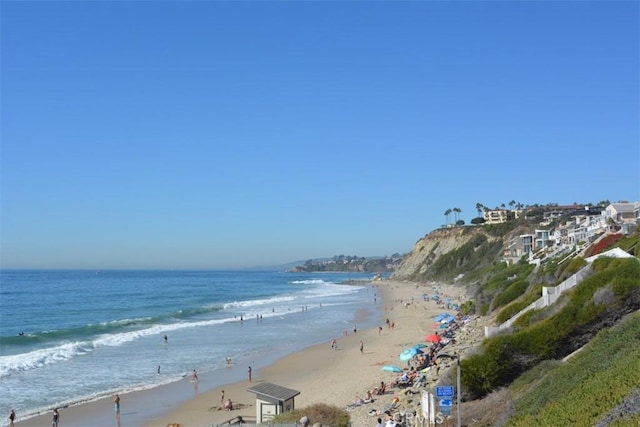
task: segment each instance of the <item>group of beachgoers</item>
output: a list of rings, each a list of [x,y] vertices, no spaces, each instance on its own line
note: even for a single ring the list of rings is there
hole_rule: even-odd
[[[59,427],[60,415],[58,408],[53,408],[52,410],[51,423],[52,427]],[[8,427],[15,427],[15,422],[17,417],[16,413],[14,409],[11,409],[8,417],[9,423]]]
[[[221,395],[220,400],[221,408],[225,410],[230,411],[234,409],[232,400],[227,397],[225,400],[225,394],[224,390],[221,390]]]
[[[375,427],[397,427],[406,425],[406,421],[402,418],[408,413],[415,415],[420,412],[419,399],[414,399],[412,404],[409,396],[420,392],[421,388],[427,384],[427,375],[431,372],[437,376],[441,367],[438,362],[439,352],[448,345],[455,342],[456,331],[466,324],[470,319],[459,312],[446,324],[446,328],[441,329],[434,333],[439,339],[428,346],[424,345],[407,363],[407,367],[393,381],[388,384],[389,388],[398,390],[391,401],[380,408],[370,409],[367,413],[378,421]],[[387,385],[382,383],[367,392],[364,398],[357,396],[354,402],[347,405],[346,410],[352,410],[364,404],[374,402],[377,396],[386,394]],[[387,321],[387,327],[391,329],[391,322]],[[401,415],[404,411],[405,415]]]

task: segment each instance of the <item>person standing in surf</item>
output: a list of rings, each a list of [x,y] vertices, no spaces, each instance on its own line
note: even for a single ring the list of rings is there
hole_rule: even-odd
[[[60,415],[57,408],[55,408],[53,409],[52,422],[52,427],[58,427],[60,416]]]

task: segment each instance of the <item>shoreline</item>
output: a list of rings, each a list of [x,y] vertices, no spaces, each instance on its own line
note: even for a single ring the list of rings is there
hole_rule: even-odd
[[[383,364],[402,365],[397,356],[404,348],[424,341],[424,336],[432,332],[433,317],[445,310],[431,300],[423,301],[422,293],[433,294],[433,284],[389,281],[368,282],[379,298],[373,313],[353,313],[356,326],[360,316],[371,315],[389,319],[396,324],[394,329],[386,327],[381,319],[382,332],[376,327],[358,331],[355,335],[352,330],[346,331],[347,335],[336,336],[338,350],[331,350],[329,341],[310,346],[273,360],[263,360],[259,367],[253,367],[252,383],[248,381],[247,366],[235,365],[222,372],[217,371],[200,376],[200,383],[193,384],[186,380],[146,390],[123,394],[120,421],[115,415],[112,397],[72,406],[61,411],[61,425],[85,427],[113,425],[117,427],[127,426],[164,427],[172,423],[179,423],[186,427],[215,426],[239,415],[253,421],[256,416],[255,395],[247,391],[249,387],[265,381],[296,390],[301,392],[295,399],[295,408],[303,408],[316,402],[345,407],[383,381],[390,383],[398,375],[380,371]],[[388,389],[386,395],[376,397],[374,402],[356,408],[350,412],[353,427],[375,425],[376,418],[369,415],[372,409],[380,409],[394,398],[396,389]],[[439,284],[440,293],[451,297],[453,302],[460,303],[459,297],[466,294],[466,290],[459,286]],[[16,422],[19,427],[34,427],[50,423],[51,413]],[[221,410],[221,390],[226,398],[230,398],[238,409],[231,411]],[[207,387],[207,383],[223,384]],[[365,348],[360,352],[360,340]],[[465,343],[459,341],[457,347]]]

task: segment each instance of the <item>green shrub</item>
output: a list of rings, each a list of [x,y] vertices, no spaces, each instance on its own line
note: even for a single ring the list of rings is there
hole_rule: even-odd
[[[587,265],[586,259],[579,257],[573,257],[567,264],[562,272],[560,276],[560,280],[564,280],[574,274],[582,268]]]
[[[527,304],[523,301],[518,301],[520,302],[515,302],[508,305],[501,310],[498,314],[496,318],[496,322],[500,324],[505,322],[530,304],[531,303]]]
[[[496,224],[486,224],[482,226],[485,232],[486,232],[490,235],[497,237],[504,237],[508,233],[516,228],[520,223],[517,221],[507,221],[507,222]]]
[[[538,311],[534,309],[528,311],[516,319],[512,326],[516,328],[520,329],[527,326],[531,323],[531,320]]]
[[[510,351],[509,344],[504,337],[497,337],[486,341],[483,345],[484,349],[484,353],[477,354],[473,355],[468,358],[461,361],[461,380],[463,384],[463,389],[468,396],[473,399],[481,397],[505,383],[505,379],[513,380],[516,372],[511,356],[509,357]]]
[[[617,297],[621,299],[624,299],[630,296],[634,292],[638,292],[640,289],[640,279],[636,278],[622,277],[617,277],[612,280],[611,287],[612,290]]]
[[[460,305],[460,310],[464,315],[473,314],[474,314],[476,310],[476,306],[474,301],[470,300],[465,302]]]
[[[631,236],[625,237],[620,240],[616,242],[615,246],[619,247],[627,252],[636,256],[636,257],[640,257],[640,234],[636,233],[636,234]]]
[[[529,284],[526,280],[520,279],[516,280],[494,298],[493,305],[494,308],[500,307],[513,301],[524,294]]]
[[[540,298],[542,294],[542,285],[537,285],[532,289],[520,300],[507,305],[506,307],[501,310],[496,319],[497,323],[502,323],[506,321],[525,308]],[[520,323],[520,319],[519,317],[516,323]],[[533,314],[534,310],[531,311]]]
[[[315,423],[321,423],[322,425],[340,427],[348,427],[350,424],[350,417],[347,411],[338,407],[325,404],[315,404],[307,407],[276,415],[272,420],[276,423],[297,423],[300,418],[304,416],[308,417],[312,424]]]
[[[490,305],[488,304],[483,304],[480,308],[480,315],[483,316],[487,315],[488,311],[489,313]]]

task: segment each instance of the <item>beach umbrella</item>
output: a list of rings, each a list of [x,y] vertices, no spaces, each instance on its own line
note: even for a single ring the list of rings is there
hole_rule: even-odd
[[[447,318],[449,316],[448,313],[442,313],[434,318],[438,322],[440,322]]]
[[[415,355],[424,353],[423,352],[423,351],[418,348],[411,347],[411,348],[406,349],[402,352],[400,353],[399,357],[401,361],[407,361],[413,358]]]
[[[427,347],[429,346],[426,344],[419,343],[414,345],[411,347],[413,348],[421,349]]]
[[[430,342],[437,343],[441,341],[441,336],[437,334],[431,334],[426,337],[426,341]]]
[[[386,365],[382,367],[381,370],[387,372],[392,372],[397,373],[402,372],[402,370],[401,368],[394,365]]]

